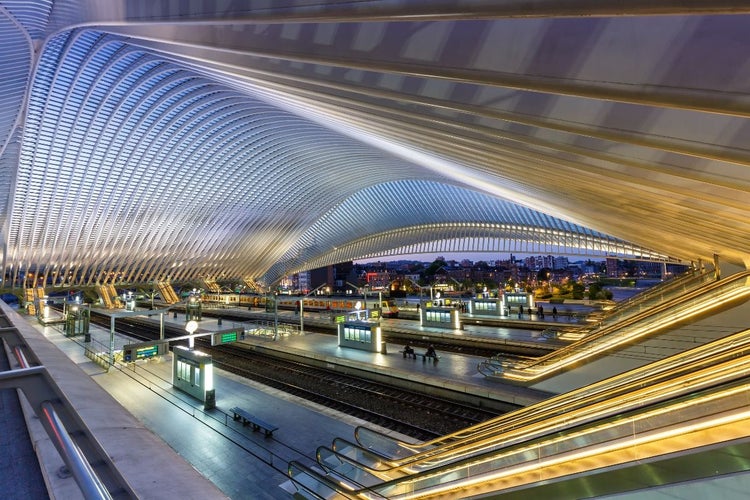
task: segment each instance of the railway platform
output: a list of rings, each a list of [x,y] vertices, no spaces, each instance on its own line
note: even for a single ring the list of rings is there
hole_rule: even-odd
[[[579,327],[581,323],[573,323],[566,319],[555,321],[531,321],[508,319],[500,319],[496,317],[473,314],[464,314],[461,319],[466,323],[459,329],[421,326],[415,318],[385,318],[381,320],[384,336],[398,336],[415,340],[431,337],[437,340],[453,340],[468,339],[480,341],[486,344],[495,344],[499,350],[509,346],[551,351],[569,343],[552,336],[543,335],[545,331]],[[227,324],[228,318],[237,318],[236,322],[260,320],[273,323],[275,316],[286,325],[301,325],[299,314],[289,311],[280,311],[275,315],[258,308],[250,310],[238,307],[206,307],[204,311],[204,318],[222,319],[222,324]],[[328,313],[314,312],[305,312],[303,320],[304,328],[335,332],[337,327]],[[183,312],[179,312],[178,316],[184,318]]]
[[[477,371],[477,366],[484,358],[468,355],[443,352],[438,352],[440,360],[436,362],[421,356],[415,358],[404,358],[401,352],[404,344],[386,344],[387,354],[374,353],[362,350],[339,347],[336,336],[316,333],[308,333],[303,335],[282,336],[274,342],[267,337],[248,337],[241,343],[253,345],[255,349],[272,350],[284,355],[318,360],[321,364],[342,369],[356,369],[361,372],[370,372],[375,378],[384,377],[409,381],[420,386],[427,392],[445,389],[471,396],[494,399],[518,406],[526,406],[551,397],[553,394],[528,388],[509,385],[488,379]],[[415,347],[416,354],[424,354],[424,348]]]
[[[403,343],[386,343],[386,354],[382,354],[339,346],[337,335],[306,332],[302,334],[286,334],[275,337],[266,335],[250,336],[239,342],[261,349],[276,351],[281,354],[316,360],[329,367],[355,368],[363,372],[369,372],[378,376],[411,381],[420,385],[429,392],[431,387],[492,399],[519,406],[527,406],[551,397],[552,393],[525,387],[519,387],[488,379],[477,371],[477,366],[487,358],[439,351],[440,361],[436,362],[420,356],[416,359],[404,358],[400,352],[405,347]],[[482,339],[494,338],[500,340],[502,344],[529,346],[548,345],[555,342],[540,335],[539,330],[474,326],[471,331],[415,326],[413,321],[393,319],[383,319],[382,324],[384,330],[391,328],[408,328],[415,338],[427,343],[443,338],[459,338],[474,337]],[[224,320],[204,316],[197,332],[207,332],[243,326],[242,322]],[[166,323],[185,327],[185,314],[179,313],[165,319]],[[309,326],[316,323],[312,314],[303,321]],[[416,354],[424,354],[426,347],[415,347]],[[294,313],[285,313],[284,319],[294,319]]]
[[[227,498],[215,485],[155,436],[154,432],[143,419],[134,418],[135,414],[124,410],[123,405],[104,390],[109,385],[126,386],[116,369],[106,378],[102,369],[83,357],[83,348],[61,333],[62,324],[40,324],[35,317],[20,314],[1,303],[2,314],[8,323],[2,330],[14,330],[22,340],[26,358],[36,360],[28,370],[8,366],[3,374],[4,380],[21,379],[24,371],[40,368],[46,372],[65,398],[54,401],[78,416],[90,435],[98,442],[124,479],[139,498],[161,499],[180,498]],[[21,425],[3,427],[3,466],[0,470],[0,485],[3,499],[56,498],[75,500],[85,497],[74,476],[57,451],[53,439],[43,428],[40,415],[35,414],[29,401],[41,397],[49,397],[44,383],[22,385],[27,392],[10,389],[5,390],[19,393],[15,404],[3,404],[3,423],[13,416]],[[17,454],[26,447],[30,448],[33,461]],[[25,482],[31,476],[37,483],[31,486]],[[129,389],[138,394],[138,389],[134,386]],[[31,468],[38,470],[39,474],[32,474]],[[106,379],[106,384],[96,384]]]
[[[377,426],[215,369],[216,408],[204,411],[203,403],[173,388],[171,384],[171,355],[124,364],[116,362],[116,368],[106,371],[84,356],[84,338],[64,336],[61,325],[42,325],[27,317],[29,323],[60,350],[147,429],[165,443],[164,448],[173,450],[227,497],[235,499],[266,499],[289,498],[293,490],[286,476],[287,463],[292,460],[313,465],[315,448],[330,444],[335,437],[352,436],[357,425]],[[526,405],[548,398],[551,394],[488,380],[477,372],[478,357],[442,352],[439,363],[404,358],[399,351],[404,345],[387,344],[387,355],[338,347],[335,335],[307,333],[303,335],[283,335],[275,339],[264,336],[248,336],[240,343],[254,349],[267,349],[306,357],[333,366],[367,371],[432,387],[498,398],[513,404]],[[235,407],[246,408],[259,418],[278,427],[271,437],[234,420],[231,409]],[[92,324],[90,328],[91,344],[106,350],[111,344],[117,349],[133,340]],[[230,321],[204,317],[199,323],[198,334],[231,328],[236,325]],[[164,315],[164,323],[184,328],[186,315]],[[151,498],[175,498],[168,493],[155,491]],[[97,404],[83,398],[82,405]]]

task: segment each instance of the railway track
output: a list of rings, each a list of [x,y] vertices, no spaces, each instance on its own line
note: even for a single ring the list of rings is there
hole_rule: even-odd
[[[420,440],[425,440],[461,429],[496,416],[499,412],[483,408],[478,408],[381,383],[372,382],[356,377],[309,366],[302,363],[278,359],[256,351],[247,351],[235,345],[210,346],[205,340],[197,339],[196,344],[212,355],[214,366],[347,414]],[[158,339],[158,328],[151,323],[136,318],[118,319],[116,327],[119,332],[140,340],[149,341]],[[184,335],[183,330],[168,326],[165,330],[165,337]],[[92,314],[92,321],[109,327],[108,318]]]
[[[254,351],[247,351],[227,346],[214,346],[211,351],[215,365],[223,369],[332,408],[381,426],[421,440],[425,440],[461,429],[496,416],[498,412],[477,408],[380,383],[365,380],[355,377],[308,366],[303,364],[269,357]]]

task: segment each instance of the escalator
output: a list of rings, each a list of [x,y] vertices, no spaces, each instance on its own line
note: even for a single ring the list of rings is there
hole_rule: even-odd
[[[308,469],[290,462],[289,473],[301,496],[312,498],[418,498],[508,494],[526,489],[590,483],[583,477],[620,477],[623,469],[641,468],[693,460],[701,461],[701,454],[721,455],[723,449],[745,448],[750,432],[750,409],[748,393],[750,385],[750,330],[576,391],[512,413],[432,442],[417,444],[402,443],[364,428],[358,429],[356,444],[337,439],[331,448],[318,449],[319,469]],[[744,461],[727,459],[714,462],[726,464],[726,471],[743,470]],[[681,480],[686,470],[679,466],[673,473],[661,475]],[[603,479],[598,487],[603,491],[620,481]],[[639,487],[641,483],[629,481],[622,491]],[[705,468],[693,467],[697,477],[705,477]],[[715,466],[710,474],[721,474]]]

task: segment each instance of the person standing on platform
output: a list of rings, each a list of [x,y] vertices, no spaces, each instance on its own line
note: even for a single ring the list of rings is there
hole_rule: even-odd
[[[553,307],[552,312],[553,319],[557,320],[557,311],[556,307]]]

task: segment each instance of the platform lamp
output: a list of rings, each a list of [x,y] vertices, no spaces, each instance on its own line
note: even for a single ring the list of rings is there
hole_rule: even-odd
[[[306,294],[301,297],[300,296],[299,305],[300,331],[301,334],[304,334],[304,300],[322,288],[327,287],[327,283],[323,283]]]
[[[191,351],[194,347],[194,339],[193,334],[198,328],[198,323],[194,320],[186,322],[185,329],[190,336],[188,340],[188,344]]]

